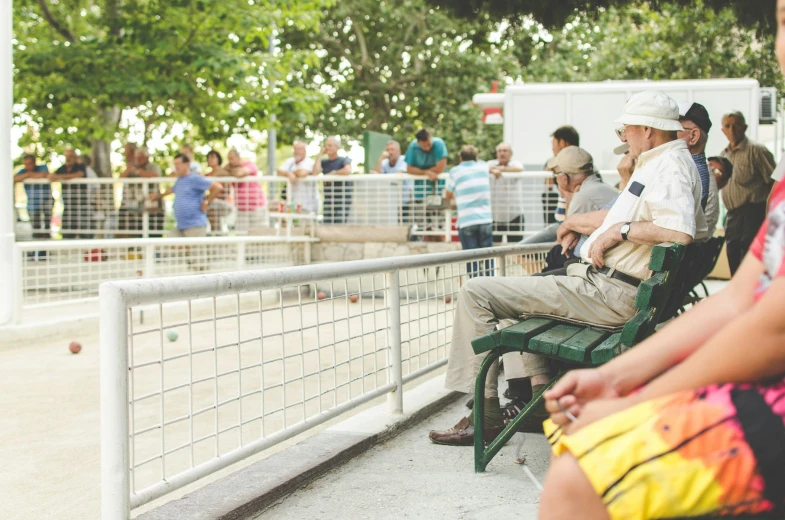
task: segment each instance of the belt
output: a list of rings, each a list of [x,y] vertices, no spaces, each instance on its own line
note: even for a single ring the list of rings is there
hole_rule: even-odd
[[[613,278],[637,288],[640,284],[641,280],[632,276],[628,275],[617,270],[613,270],[607,267],[604,267],[596,270],[598,271],[596,272],[607,275],[611,278]]]

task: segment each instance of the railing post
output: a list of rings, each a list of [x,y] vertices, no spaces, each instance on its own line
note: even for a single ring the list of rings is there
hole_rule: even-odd
[[[149,244],[144,247],[144,253],[145,267],[144,278],[151,278],[155,276],[155,245]]]
[[[445,222],[445,242],[451,242],[452,238],[452,211],[453,210],[449,209],[444,210]]]
[[[100,285],[100,379],[101,443],[101,520],[126,520],[130,518],[129,438],[128,371],[128,314],[123,293],[109,283]]]
[[[144,198],[142,205],[142,224],[143,238],[149,238],[149,212],[146,207],[149,195],[149,184],[145,183],[141,185]]]
[[[12,314],[13,323],[20,324],[22,320],[22,312],[25,294],[24,291],[24,257],[25,253],[21,251],[15,242],[12,246],[12,266],[14,274],[13,285],[14,283],[13,293],[17,298],[12,298],[13,302]]]
[[[387,297],[388,311],[389,337],[389,363],[388,382],[396,384],[396,390],[388,394],[387,400],[391,413],[396,414],[403,413],[403,386],[401,340],[400,290],[399,270],[387,273],[388,283]]]
[[[502,255],[498,257],[497,258],[497,262],[499,262],[499,266],[498,270],[500,278],[501,277],[505,277],[507,276],[506,255]]]
[[[237,245],[237,253],[236,266],[237,270],[244,270],[246,263],[246,242],[239,242]]]

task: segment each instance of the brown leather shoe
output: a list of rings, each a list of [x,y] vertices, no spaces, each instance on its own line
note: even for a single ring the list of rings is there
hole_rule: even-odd
[[[434,443],[443,445],[460,446],[472,446],[474,442],[474,427],[470,425],[467,417],[463,417],[453,428],[442,431],[431,431],[428,438]],[[486,443],[491,441],[503,430],[503,426],[485,428],[484,433],[484,440]]]

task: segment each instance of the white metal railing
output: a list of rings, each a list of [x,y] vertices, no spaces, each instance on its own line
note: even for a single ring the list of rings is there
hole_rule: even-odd
[[[106,281],[221,272],[256,268],[310,264],[310,245],[315,239],[306,236],[280,237],[251,236],[245,237],[166,238],[136,239],[40,241],[17,242],[15,246],[17,295],[18,305],[24,308],[93,300],[97,298],[99,285]]]
[[[225,186],[224,199],[214,202],[207,213],[212,235],[257,234],[261,228],[284,226],[280,218],[269,218],[270,213],[277,214],[289,212],[316,213],[321,216],[321,225],[364,225],[412,226],[413,235],[447,240],[458,235],[451,220],[455,213],[439,203],[444,192],[446,173],[436,183],[406,174],[366,174],[346,176],[324,175],[299,179],[294,183],[287,178],[275,176],[236,178],[215,178]],[[171,198],[161,204],[145,203],[151,191],[165,189],[175,181],[172,177],[163,178],[77,179],[51,186],[56,199],[47,199],[48,209],[27,210],[21,189],[17,205],[18,211],[30,225],[32,238],[47,238],[52,234],[62,234],[64,238],[86,237],[139,237],[160,236],[175,226]],[[549,172],[504,173],[501,180],[491,176],[492,202],[496,235],[513,242],[542,229],[555,209],[557,195],[543,182],[553,175]],[[267,202],[263,207],[249,207],[243,201],[248,183],[261,183]],[[618,172],[607,171],[601,173],[608,184],[618,183]],[[28,188],[46,184],[44,180],[29,180],[24,183]],[[63,197],[63,186],[72,191]]]
[[[390,413],[401,413],[403,384],[446,364],[455,306],[470,261],[472,272],[493,276],[519,276],[541,271],[548,246],[515,246],[403,257],[162,279],[109,282],[100,286],[102,519],[128,519],[131,510],[338,416],[387,393]]]

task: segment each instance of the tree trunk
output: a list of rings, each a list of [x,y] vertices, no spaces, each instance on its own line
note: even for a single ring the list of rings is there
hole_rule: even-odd
[[[111,152],[111,141],[104,139],[92,139],[92,148],[93,168],[99,177],[112,177]],[[105,130],[105,135],[112,136],[120,120],[121,109],[119,107],[101,108],[99,115],[102,121],[102,125]]]

